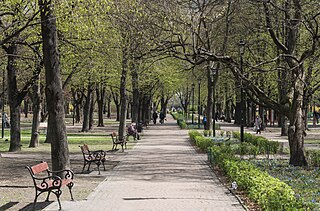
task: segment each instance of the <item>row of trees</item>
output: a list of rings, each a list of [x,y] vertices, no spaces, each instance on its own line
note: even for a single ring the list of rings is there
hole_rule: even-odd
[[[234,103],[239,111],[244,109],[239,102],[237,88],[242,87],[249,98],[257,104],[273,109],[282,115],[283,132],[288,131],[291,157],[290,163],[294,165],[307,165],[303,149],[306,119],[306,108],[317,94],[320,85],[318,65],[319,53],[319,2],[315,0],[277,0],[261,1],[239,0],[178,0],[146,1],[137,0],[105,1],[84,1],[44,0],[37,2],[11,0],[2,2],[0,6],[0,43],[2,47],[1,58],[7,58],[6,62],[1,62],[1,67],[7,69],[7,91],[9,100],[11,124],[10,151],[20,150],[20,105],[26,94],[32,94],[33,114],[33,134],[30,146],[36,146],[40,111],[44,114],[48,113],[48,130],[47,141],[52,143],[53,158],[63,152],[65,158],[57,161],[56,167],[68,162],[67,141],[63,122],[65,99],[70,99],[78,122],[82,113],[84,132],[92,128],[92,115],[95,101],[98,105],[99,126],[103,126],[103,108],[113,100],[118,112],[119,128],[119,136],[124,135],[128,106],[131,106],[132,122],[143,122],[149,119],[151,104],[158,100],[165,111],[168,101],[174,94],[182,96],[183,105],[187,110],[191,81],[201,80],[202,92],[201,101],[206,101],[207,118],[212,119],[213,93],[223,93],[227,105]],[[246,47],[242,72],[239,57],[239,40],[245,40]],[[285,129],[285,119],[289,120],[289,129]],[[55,72],[61,76],[53,77],[50,72]],[[44,65],[46,74],[41,74]],[[47,103],[41,109],[42,101]],[[54,127],[59,120],[59,128]],[[48,27],[44,26],[48,18]],[[42,95],[46,90],[46,98]],[[209,121],[207,127],[211,127]]]

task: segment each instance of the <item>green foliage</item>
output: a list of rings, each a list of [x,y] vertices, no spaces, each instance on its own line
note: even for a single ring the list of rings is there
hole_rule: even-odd
[[[196,139],[194,139],[198,136],[202,136],[200,132],[195,130],[189,130],[189,132],[188,133],[191,140],[191,141],[195,143]]]
[[[196,144],[201,150],[206,151],[207,151],[208,147],[213,146],[214,144],[212,140],[210,139],[212,138],[206,138],[202,136],[196,136],[195,138]]]
[[[259,136],[255,136],[251,134],[247,133],[244,133],[244,142],[249,143],[252,145],[257,147],[257,153],[260,154],[275,154],[280,151],[280,143],[275,141],[270,141],[267,139],[263,137]],[[244,149],[240,152],[246,151],[249,152],[249,151],[253,152],[256,150],[253,148],[248,146],[243,143],[241,144],[244,144],[240,147],[245,148],[247,147],[249,149]],[[240,139],[240,133],[238,132],[233,132],[233,137],[237,139]]]
[[[250,198],[256,201],[260,205],[263,210],[293,210],[302,208],[302,204],[295,197],[294,192],[291,187],[278,179],[272,177],[267,173],[260,170],[252,164],[246,161],[241,161],[228,152],[227,147],[220,147],[214,146],[209,149],[209,151],[214,160],[214,164],[222,168],[231,181],[236,181],[239,188],[248,192]]]
[[[320,165],[320,150],[314,149],[309,149],[307,150],[306,151],[306,155],[307,161],[310,166],[319,167]]]
[[[256,156],[259,152],[259,148],[256,146],[252,144],[247,142],[242,142],[244,143],[241,143],[237,145],[234,145],[237,147],[233,148],[235,153],[241,155],[251,155]]]

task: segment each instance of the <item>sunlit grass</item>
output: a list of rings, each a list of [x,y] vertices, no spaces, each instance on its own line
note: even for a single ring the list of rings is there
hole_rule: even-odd
[[[305,144],[320,144],[320,140],[305,140]]]
[[[70,153],[79,153],[79,146],[84,144],[88,144],[91,150],[96,150],[100,149],[107,150],[112,150],[112,141],[111,137],[107,134],[101,133],[71,133],[67,135],[68,144]],[[29,145],[31,137],[31,132],[28,130],[21,130],[21,151],[24,152],[50,152],[51,148],[50,144],[44,143],[46,138],[45,134],[40,134],[40,142],[38,147],[34,148],[29,148]],[[5,132],[5,137],[2,139],[0,139],[0,152],[8,152],[10,145],[9,141],[6,142],[5,139],[10,139],[8,129]],[[131,148],[134,143],[130,142],[128,144],[128,148]]]

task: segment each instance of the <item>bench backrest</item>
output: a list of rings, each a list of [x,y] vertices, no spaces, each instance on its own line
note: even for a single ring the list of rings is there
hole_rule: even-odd
[[[117,141],[118,137],[116,132],[114,132],[110,134],[113,142],[115,143]]]
[[[42,162],[42,163],[35,165],[31,167],[30,167],[32,171],[33,175],[40,173],[44,171],[47,171],[49,169],[48,164],[47,162]]]
[[[89,152],[89,148],[87,144],[82,145],[84,146],[80,146],[81,150],[83,154],[88,154]]]

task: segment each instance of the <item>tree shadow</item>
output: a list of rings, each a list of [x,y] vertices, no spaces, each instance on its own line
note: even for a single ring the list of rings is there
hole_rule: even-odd
[[[8,209],[19,203],[20,202],[9,202],[5,204],[0,207],[0,210],[3,211]]]
[[[52,203],[54,202],[52,201],[46,201],[42,202],[37,202],[34,210],[42,210],[48,206]],[[29,204],[24,207],[18,210],[21,211],[32,211],[33,209],[33,203],[31,203]],[[2,210],[1,207],[0,210]]]

